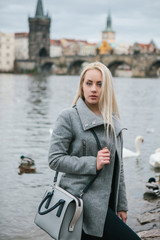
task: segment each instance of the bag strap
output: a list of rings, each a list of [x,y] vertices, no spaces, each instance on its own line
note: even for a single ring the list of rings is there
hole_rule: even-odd
[[[100,173],[102,171],[100,170],[98,171],[97,172],[97,173],[86,186],[81,193],[80,196],[81,197],[85,194],[96,179]],[[91,129],[90,129],[92,134],[93,134],[94,137],[97,143],[98,150],[101,150],[102,148],[98,137],[93,128]]]
[[[102,148],[98,137],[93,128],[91,129],[90,129],[97,143],[98,148],[99,152]]]
[[[102,171],[100,170],[98,171],[97,172],[97,173],[90,181],[82,191],[80,195],[79,196],[80,198],[85,194],[96,179],[100,173]],[[98,150],[101,150],[102,148],[98,137],[93,128],[92,127],[91,132],[93,135],[97,143]],[[60,172],[56,171],[54,178],[54,184],[55,186],[57,181],[58,175],[58,173]]]

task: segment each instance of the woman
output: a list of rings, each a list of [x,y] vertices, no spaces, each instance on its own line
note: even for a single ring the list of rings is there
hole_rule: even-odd
[[[64,173],[61,178],[60,183],[61,187],[75,195],[79,195],[91,179],[96,175],[97,171],[101,170],[99,175],[89,189],[87,193],[83,196],[84,206],[84,214],[82,240],[97,239],[125,240],[141,239],[125,224],[127,217],[127,203],[122,160],[122,129],[119,122],[119,115],[110,71],[106,66],[99,62],[94,62],[86,66],[81,75],[80,82],[77,94],[73,103],[74,107],[64,110],[59,116],[55,124],[51,140],[49,155],[49,166],[54,170],[59,171]],[[103,150],[98,151],[96,142],[90,130],[93,128],[98,137]]]

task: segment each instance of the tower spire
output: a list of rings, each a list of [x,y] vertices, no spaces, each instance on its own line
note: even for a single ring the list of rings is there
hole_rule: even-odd
[[[106,26],[104,31],[102,31],[102,43],[105,42],[106,42],[111,45],[112,44],[115,42],[115,31],[113,31],[112,26],[111,12],[109,8],[108,15],[106,23]]]
[[[107,20],[106,29],[108,32],[112,31],[112,23],[110,9],[108,15]]]
[[[44,17],[43,9],[42,0],[38,0],[37,5],[35,17]]]

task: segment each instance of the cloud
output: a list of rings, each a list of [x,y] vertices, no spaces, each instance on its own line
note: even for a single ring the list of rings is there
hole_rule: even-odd
[[[105,29],[107,15],[109,10],[111,11],[112,22],[113,28],[116,33],[117,41],[133,43],[137,41],[148,42],[152,39],[156,40],[160,46],[160,32],[159,28],[160,16],[159,12],[160,10],[160,1],[158,0],[150,1],[152,0],[118,0],[114,1],[100,0],[89,1],[85,0],[57,0],[59,1],[51,0],[42,0],[45,14],[48,12],[51,18],[51,38],[59,39],[64,37],[69,38],[85,39],[89,41],[101,41],[101,32]],[[17,0],[7,0],[5,1],[0,1],[0,20],[1,24],[0,31],[11,32],[29,31],[28,26],[28,16],[32,17],[35,15],[37,0],[29,0],[25,1]]]

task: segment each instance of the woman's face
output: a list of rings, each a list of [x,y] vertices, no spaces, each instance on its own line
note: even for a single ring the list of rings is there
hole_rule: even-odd
[[[93,70],[88,70],[85,74],[83,85],[83,92],[85,100],[85,102],[88,107],[93,105],[98,107],[99,100],[101,95],[102,87],[102,74],[99,70],[95,69],[91,69]]]

